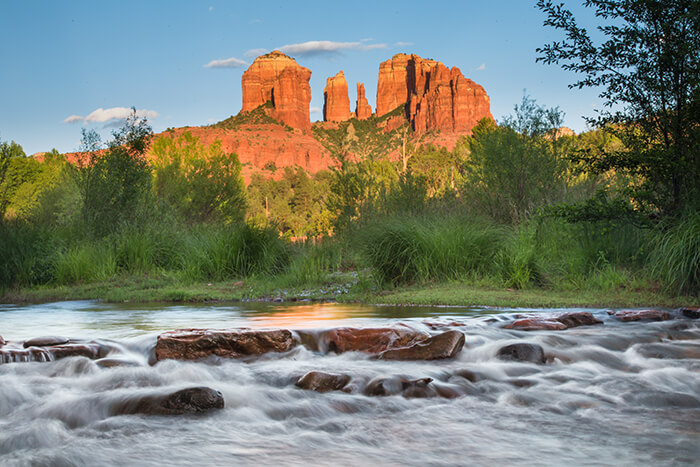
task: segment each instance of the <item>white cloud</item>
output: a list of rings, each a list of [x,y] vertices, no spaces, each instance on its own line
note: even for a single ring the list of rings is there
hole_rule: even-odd
[[[66,123],[71,124],[80,122],[84,120],[84,117],[77,115],[72,115],[68,117],[62,122]]]
[[[209,6],[208,10],[210,11],[210,12],[214,10],[214,7],[213,6]]]
[[[268,49],[262,48],[255,48],[249,50],[244,53],[245,56],[250,57],[256,57],[264,54],[268,52]]]
[[[359,50],[363,51],[382,48],[387,48],[386,44],[381,43],[373,44],[367,44],[360,41],[356,42],[313,41],[309,41],[302,43],[284,45],[278,49],[283,52],[294,55],[311,55],[334,54],[346,50]]]
[[[394,45],[400,47],[409,46],[414,45],[412,44],[414,43],[410,42],[399,41],[394,44]]]
[[[311,107],[310,109],[310,113],[322,113],[322,109],[319,107]]]
[[[132,109],[124,107],[114,107],[106,109],[99,108],[86,116],[84,120],[86,123],[91,122],[95,122],[102,123],[114,120],[124,120],[132,114]],[[145,109],[136,110],[136,116],[142,118],[153,119],[157,118],[159,114],[155,111]]]
[[[482,71],[486,69],[486,65],[487,64],[483,63],[475,69],[477,70],[475,71]]]
[[[227,59],[219,59],[210,61],[208,64],[204,65],[205,68],[235,68],[242,67],[248,65],[248,63],[235,57],[232,57]]]

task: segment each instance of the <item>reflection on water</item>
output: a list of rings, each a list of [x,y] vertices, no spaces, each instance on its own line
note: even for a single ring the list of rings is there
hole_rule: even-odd
[[[81,356],[47,363],[17,363],[0,365],[0,465],[476,465],[643,465],[696,464],[700,454],[700,327],[697,320],[621,323],[602,310],[589,310],[605,324],[558,331],[524,332],[504,329],[502,325],[516,310],[476,308],[363,306],[331,304],[145,305],[119,305],[90,302],[67,302],[32,306],[0,305],[0,335],[13,342],[42,335],[112,339],[118,357],[132,366],[101,367]],[[164,361],[150,367],[147,362],[158,332],[180,328],[280,327],[293,329],[340,326],[383,326],[397,321],[432,332],[430,326],[441,323],[465,332],[467,344],[453,361],[395,362],[373,360],[359,353],[321,355],[301,347],[282,355],[269,355],[254,361],[217,360],[197,362]],[[463,387],[467,394],[455,399],[432,398],[376,397],[339,392],[319,393],[297,389],[293,381],[310,370],[347,374],[364,381],[380,377],[432,378],[442,384]],[[189,386],[208,386],[224,393],[225,409],[208,415],[174,417],[135,415],[112,416],[112,409],[128,398],[172,392]],[[520,341],[541,345],[549,358],[547,365],[499,360],[495,355],[502,346]]]

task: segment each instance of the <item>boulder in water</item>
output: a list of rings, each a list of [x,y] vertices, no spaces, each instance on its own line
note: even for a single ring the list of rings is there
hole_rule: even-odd
[[[504,326],[507,329],[513,329],[526,331],[539,330],[563,330],[580,326],[602,324],[602,321],[597,319],[590,312],[571,312],[553,316],[537,316],[529,315],[521,316],[515,321]]]
[[[310,371],[298,379],[295,385],[303,389],[312,390],[319,392],[325,392],[337,390],[342,390],[347,385],[351,378],[349,375],[328,373],[317,371]]]
[[[529,362],[541,364],[545,363],[545,357],[543,348],[539,345],[526,343],[515,343],[502,347],[497,353],[498,358],[505,360],[509,360]]]
[[[427,333],[405,326],[400,325],[391,327],[377,328],[336,328],[318,333],[318,350],[325,352],[332,352],[341,353],[351,351],[357,351],[375,354],[391,349],[406,347],[430,337]]]
[[[64,337],[58,336],[43,336],[41,337],[33,338],[26,341],[23,343],[24,348],[33,347],[31,346],[40,347],[45,347],[50,346],[61,345],[69,343],[70,339]]]
[[[158,336],[156,346],[156,357],[158,361],[166,359],[193,360],[201,359],[211,356],[216,356],[228,358],[238,358],[261,355],[268,352],[285,352],[291,350],[297,343],[289,330],[260,330],[242,329],[220,330],[192,329],[184,329],[164,333]]]
[[[385,396],[403,394],[409,397],[417,397],[419,393],[425,392],[427,387],[433,380],[432,378],[409,379],[399,376],[393,376],[391,377],[379,377],[371,380],[365,389],[365,394],[369,396]]]
[[[211,388],[205,387],[194,387],[185,389],[169,394],[138,397],[119,402],[111,408],[111,415],[143,414],[148,415],[177,415],[206,413],[211,410],[224,408],[224,399],[222,393]]]
[[[664,310],[621,310],[614,313],[614,316],[621,321],[626,322],[644,320],[663,321],[672,319],[669,312]]]
[[[685,316],[692,319],[699,319],[700,317],[700,308],[698,307],[684,307],[680,309],[680,312]],[[1,341],[1,336],[0,339]]]
[[[455,330],[450,330],[418,342],[412,346],[387,350],[379,354],[377,358],[388,360],[430,360],[454,358],[462,349],[465,343],[465,337],[463,333]]]

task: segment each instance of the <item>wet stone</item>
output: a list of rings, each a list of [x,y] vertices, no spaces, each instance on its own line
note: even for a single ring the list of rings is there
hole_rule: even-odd
[[[197,360],[212,356],[228,358],[240,358],[250,356],[258,356],[268,352],[287,352],[298,344],[289,330],[260,330],[242,329],[220,330],[194,329],[186,329],[163,333],[158,336],[155,353],[158,361],[166,359]]]
[[[374,354],[396,348],[407,347],[430,337],[427,333],[405,326],[398,326],[379,328],[336,328],[318,333],[318,343],[317,347],[322,353],[330,352],[341,353],[351,351],[357,351]]]
[[[32,346],[39,347],[43,347],[61,345],[69,343],[70,340],[67,338],[59,336],[44,336],[40,337],[34,338],[25,341],[23,345],[25,349]]]
[[[409,347],[388,350],[379,354],[378,358],[386,360],[426,360],[449,359],[454,358],[462,349],[465,343],[465,337],[463,332],[453,330],[447,331],[419,342]]]
[[[644,320],[662,321],[671,319],[671,316],[669,312],[664,310],[622,310],[614,312],[614,316],[621,321],[626,322]]]
[[[537,344],[521,343],[515,343],[502,347],[497,353],[498,359],[528,362],[541,364],[545,363],[545,357],[543,348]]]
[[[157,415],[177,415],[205,413],[212,410],[224,408],[224,399],[221,392],[207,387],[195,387],[184,389],[167,395],[150,395],[121,401],[113,406],[111,410],[112,415],[127,415],[134,414]]]
[[[0,347],[4,346],[6,343],[6,341],[2,338],[4,337],[0,336]]]
[[[696,307],[685,307],[680,309],[680,312],[686,317],[693,319],[699,319],[700,317],[700,308]]]
[[[401,394],[407,395],[407,397],[419,397],[418,393],[425,393],[427,386],[434,380],[431,378],[422,378],[413,380],[398,376],[380,377],[372,379],[364,390],[365,394],[369,396],[387,396]]]
[[[138,362],[121,358],[114,357],[112,358],[102,358],[95,361],[96,365],[102,368],[125,367],[135,367],[142,366]]]
[[[337,390],[341,390],[349,383],[351,378],[349,375],[328,373],[317,371],[310,371],[298,379],[295,385],[300,388],[320,392],[325,392]]]

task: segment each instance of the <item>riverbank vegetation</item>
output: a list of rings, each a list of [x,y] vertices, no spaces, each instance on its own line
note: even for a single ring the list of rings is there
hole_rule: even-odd
[[[622,111],[602,113],[590,131],[577,135],[561,130],[562,115],[557,108],[543,108],[527,96],[503,122],[482,121],[451,150],[421,143],[407,124],[386,133],[355,119],[328,131],[316,126],[313,131],[339,163],[337,169],[310,174],[300,169],[266,167],[245,186],[238,158],[215,143],[206,147],[190,134],[153,137],[147,122],[133,115],[105,146],[94,133],[84,131],[82,152],[70,162],[54,151],[45,154],[42,162],[26,157],[16,143],[0,143],[0,285],[5,301],[86,298],[121,300],[172,300],[321,299],[397,303],[542,306],[682,305],[697,299],[700,288],[700,78],[698,29],[680,27],[687,22],[697,25],[698,16],[681,0],[672,8],[636,8],[646,2],[630,2],[631,24],[607,31],[611,46],[597,48],[571,17],[548,2],[539,2],[549,25],[567,31],[569,40],[540,49],[542,60],[585,74],[575,87],[604,86],[603,98]],[[604,18],[626,21],[602,2],[589,2]],[[649,36],[665,30],[675,41],[655,41]],[[645,52],[644,64],[633,59]],[[644,77],[655,72],[653,83]]]

